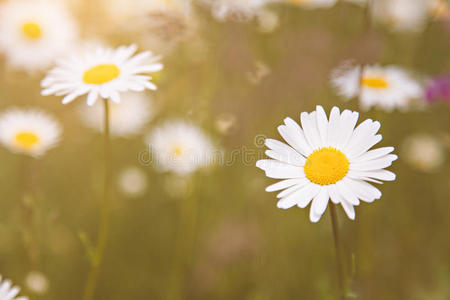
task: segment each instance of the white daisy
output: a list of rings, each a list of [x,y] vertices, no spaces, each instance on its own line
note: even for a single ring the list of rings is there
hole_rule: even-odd
[[[181,121],[167,122],[161,126],[155,129],[147,136],[145,140],[150,149],[155,167],[163,171],[170,171],[180,175],[187,175],[199,169],[207,166],[213,163],[217,157],[218,153],[210,140],[200,128],[195,125]]]
[[[345,109],[341,114],[337,107],[332,108],[329,121],[322,106],[317,106],[316,111],[309,114],[305,112],[301,113],[301,119],[302,129],[292,118],[285,118],[285,124],[278,127],[278,131],[288,144],[272,139],[266,139],[265,145],[271,149],[266,151],[266,155],[273,159],[258,160],[256,166],[264,170],[269,178],[284,179],[266,188],[268,192],[283,190],[276,196],[280,198],[277,207],[287,209],[296,205],[301,208],[305,208],[311,201],[310,220],[317,223],[327,208],[329,198],[335,204],[341,204],[350,219],[355,219],[354,206],[360,205],[360,201],[371,202],[381,197],[381,192],[367,181],[379,183],[383,180],[391,181],[395,179],[395,174],[383,169],[389,166],[397,159],[397,155],[389,154],[394,150],[393,146],[369,150],[383,138],[377,133],[380,127],[379,122],[368,119],[355,128],[359,114]]]
[[[110,131],[113,136],[126,137],[139,134],[143,128],[153,116],[154,112],[154,105],[152,99],[144,93],[127,92],[122,95],[122,101],[118,103],[111,102],[109,108]],[[79,115],[84,124],[88,127],[100,132],[103,132],[104,122],[104,106],[102,102],[97,102],[93,106],[89,107],[85,105],[80,105],[78,109]]]
[[[16,297],[19,293],[20,292],[20,288],[16,286],[13,286],[11,281],[7,279],[3,280],[2,281],[2,277],[0,274],[0,300],[28,300],[28,298],[26,297],[20,296],[22,297]]]
[[[137,49],[136,45],[130,46],[122,46],[116,49],[106,48],[98,48],[97,51],[80,56],[73,56],[65,60],[60,60],[57,67],[49,71],[48,75],[42,80],[41,85],[45,89],[41,92],[43,96],[54,94],[58,96],[66,95],[62,101],[63,105],[82,95],[87,94],[87,105],[93,105],[99,96],[105,99],[111,99],[113,102],[120,103],[120,93],[128,91],[142,91],[146,89],[156,90],[156,86],[150,81],[152,77],[147,74],[152,72],[161,71],[164,65],[156,62],[161,58],[153,55],[149,50],[133,56]]]
[[[13,152],[26,154],[34,157],[38,157],[54,146],[59,142],[62,130],[57,120],[43,111],[35,109],[19,109],[15,108],[7,111],[0,115],[0,143]]]
[[[424,28],[428,14],[428,4],[429,0],[376,0],[378,1],[373,1],[371,13],[375,20],[389,27],[395,31],[407,31],[416,32],[420,31]]]
[[[224,21],[228,19],[232,19],[238,21],[248,21],[252,19],[260,13],[267,3],[275,1],[271,0],[248,0],[244,1],[240,0],[202,0],[203,2],[211,7],[212,14],[216,19],[220,21]]]
[[[55,57],[59,56],[72,47],[78,33],[78,29],[74,20],[65,7],[55,1],[41,1],[11,0],[0,4],[0,49],[6,56],[8,62],[15,67],[30,71],[41,70],[50,66],[54,62]]]
[[[365,110],[369,109],[374,106],[381,108],[387,111],[391,111],[395,108],[405,109],[409,107],[413,100],[421,99],[423,95],[423,90],[419,83],[413,79],[409,73],[398,67],[394,66],[390,66],[382,67],[377,65],[371,66],[368,65],[363,68],[363,73],[361,77],[361,67],[359,66],[349,68],[345,68],[340,67],[333,71],[331,81],[334,86],[340,95],[347,99],[350,99],[359,96],[360,104],[361,108]]]
[[[28,289],[38,295],[43,295],[47,293],[49,288],[49,281],[47,277],[42,273],[38,271],[30,271],[27,275],[25,279],[25,282]]]
[[[444,163],[445,159],[445,152],[444,147],[440,141],[436,138],[430,135],[424,134],[415,134],[406,138],[402,145],[402,157],[412,166],[419,170],[426,172],[432,172],[436,170]]]
[[[283,0],[283,1],[291,4],[295,4],[306,8],[324,8],[333,6],[337,1],[338,0]]]
[[[120,189],[125,195],[132,196],[139,196],[145,193],[147,186],[147,177],[145,173],[140,169],[136,167],[132,166],[124,169],[121,172],[118,179],[118,185]]]

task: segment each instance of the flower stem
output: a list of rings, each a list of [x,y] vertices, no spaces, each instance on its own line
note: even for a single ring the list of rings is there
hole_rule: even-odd
[[[101,216],[101,221],[99,229],[97,244],[95,250],[91,268],[86,285],[84,293],[83,300],[92,300],[100,271],[100,269],[104,254],[107,242],[109,226],[111,199],[110,193],[111,171],[111,157],[110,134],[110,116],[108,99],[104,99],[104,174],[104,185]]]
[[[336,256],[337,266],[338,285],[339,289],[339,295],[338,299],[344,300],[345,298],[344,278],[342,258],[341,253],[340,246],[340,242],[338,230],[338,223],[335,205],[330,205],[330,209],[332,229],[334,240]]]

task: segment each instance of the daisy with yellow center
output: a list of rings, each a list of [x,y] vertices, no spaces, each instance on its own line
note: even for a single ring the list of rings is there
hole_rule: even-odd
[[[78,35],[78,29],[74,20],[65,6],[60,1],[44,1],[10,0],[0,4],[0,51],[4,52],[8,63],[15,67],[29,71],[35,71],[42,70],[50,66],[54,62],[55,58],[72,48]]]
[[[301,127],[293,119],[285,118],[285,123],[277,128],[287,144],[268,138],[265,143],[269,149],[265,154],[272,159],[264,159],[257,162],[256,166],[264,170],[267,177],[284,180],[267,187],[266,192],[281,191],[277,196],[279,200],[277,207],[287,209],[296,206],[304,208],[311,203],[310,218],[311,222],[318,222],[325,211],[330,199],[335,204],[341,204],[350,219],[355,219],[355,213],[354,206],[360,205],[360,201],[371,202],[381,197],[381,192],[368,182],[381,183],[381,180],[390,181],[395,179],[395,174],[383,169],[389,166],[397,159],[396,155],[390,154],[395,148],[387,147],[370,150],[375,144],[381,141],[381,135],[377,134],[381,123],[367,119],[355,128],[359,114],[348,110],[341,112],[338,107],[333,107],[329,119],[321,106],[317,106],[316,111],[310,113],[302,112],[301,117]]]
[[[352,66],[347,64],[344,67],[340,67],[333,71],[331,81],[332,85],[336,88],[337,92],[346,99],[350,99],[355,97],[359,97],[360,104],[362,109],[367,110],[375,106],[387,111],[391,111],[396,108],[403,109],[407,108],[416,101],[422,98],[423,92],[422,88],[418,82],[406,71],[396,66],[389,66],[383,67],[376,65],[372,66],[368,65],[363,68],[362,75],[360,66]]]
[[[170,121],[156,128],[147,136],[145,140],[148,145],[153,157],[154,166],[161,171],[170,171],[178,175],[187,175],[195,171],[200,168],[206,167],[214,162],[217,157],[215,156],[220,154],[215,148],[210,140],[200,128],[193,124],[182,121]]]
[[[0,115],[0,143],[11,151],[37,157],[43,154],[49,149],[55,146],[58,142],[60,138],[61,130],[59,123],[52,117],[46,113],[39,110],[30,110],[12,109]]]
[[[144,52],[134,55],[138,46],[133,45],[129,46],[122,46],[116,49],[104,48],[100,48],[80,56],[73,56],[65,60],[61,60],[55,68],[49,71],[48,75],[42,80],[41,84],[43,88],[42,95],[49,95],[54,94],[59,96],[64,95],[63,104],[69,103],[78,97],[87,94],[87,105],[93,105],[99,97],[105,99],[109,99],[116,103],[120,103],[120,94],[127,91],[143,92],[145,89],[156,90],[156,86],[150,81],[153,78],[148,73],[157,72],[163,69],[163,65],[157,62],[161,57],[153,56],[150,51]]]

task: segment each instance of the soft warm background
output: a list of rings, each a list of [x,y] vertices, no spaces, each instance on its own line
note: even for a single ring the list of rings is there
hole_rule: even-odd
[[[300,112],[313,110],[319,103],[329,111],[333,105],[358,110],[356,101],[342,102],[329,86],[329,72],[346,59],[398,65],[419,72],[420,76],[437,75],[450,70],[450,25],[436,22],[419,34],[395,34],[378,27],[366,31],[363,8],[341,3],[330,9],[309,11],[291,7],[273,6],[280,18],[280,26],[272,33],[260,33],[252,23],[216,22],[205,9],[199,9],[199,35],[181,43],[164,56],[165,69],[158,80],[159,90],[152,95],[160,111],[147,129],[169,118],[181,117],[201,125],[225,152],[225,157],[229,159],[233,150],[256,151],[246,160],[239,154],[232,164],[200,172],[192,179],[188,197],[196,197],[199,203],[197,233],[192,253],[185,253],[189,263],[186,279],[188,299],[335,299],[336,285],[335,257],[329,215],[325,214],[318,224],[309,223],[308,210],[292,209],[286,211],[277,209],[275,195],[263,191],[271,182],[253,164],[264,152],[253,141],[258,134],[279,138],[276,128],[287,115],[298,120]],[[15,106],[37,106],[52,112],[64,125],[63,143],[38,160],[27,159],[0,148],[0,272],[15,280],[32,299],[79,300],[89,265],[82,236],[94,241],[99,220],[99,203],[102,181],[102,137],[81,125],[75,110],[79,102],[63,106],[57,98],[39,96],[41,74],[29,75],[12,70],[2,64],[0,76],[0,110]],[[355,299],[382,300],[450,300],[450,217],[450,164],[448,160],[433,173],[424,173],[407,164],[401,156],[391,169],[399,178],[382,186],[383,197],[372,204],[363,203],[357,210],[356,221],[349,221],[339,207],[340,228],[343,239],[347,271],[352,274],[351,286]],[[131,165],[140,167],[148,176],[148,191],[140,197],[127,197],[116,187],[111,233],[96,298],[112,300],[137,299],[165,299],[170,275],[179,222],[180,202],[180,180],[139,164],[138,154],[146,148],[140,136],[134,139],[117,139],[113,140],[114,174],[116,179],[122,169]],[[429,133],[448,143],[450,125],[448,105],[436,104],[418,111],[385,113],[381,111],[361,112],[361,118],[375,118],[381,121],[382,146],[394,145],[399,155],[404,138],[413,133]],[[39,297],[27,292],[23,279],[31,269],[37,269],[49,278],[50,289],[47,295]],[[103,20],[88,5],[77,12],[88,36]],[[103,37],[115,45],[136,42],[137,37],[109,30]],[[23,177],[31,188],[25,204],[19,202]],[[22,228],[26,222],[32,222],[31,242],[24,243]],[[31,250],[37,257],[37,263],[31,264],[28,258]],[[224,121],[231,126],[227,131],[219,130]],[[143,26],[139,36],[153,32]],[[262,64],[269,72],[258,77]]]

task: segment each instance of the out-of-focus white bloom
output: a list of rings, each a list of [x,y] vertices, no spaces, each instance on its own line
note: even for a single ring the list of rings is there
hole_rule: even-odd
[[[216,128],[220,133],[225,135],[230,133],[231,132],[235,129],[236,129],[237,124],[237,120],[235,115],[227,113],[224,113],[220,115],[216,118],[215,125]]]
[[[405,109],[409,107],[413,100],[421,99],[423,95],[423,90],[419,83],[413,79],[409,73],[399,67],[393,66],[382,67],[377,65],[371,66],[368,65],[364,67],[362,77],[361,75],[361,66],[355,66],[344,65],[344,67],[339,67],[332,72],[331,81],[333,86],[337,89],[338,93],[346,99],[350,99],[359,96],[360,105],[362,109],[367,110],[375,106],[383,109],[387,111],[391,111],[395,108]]]
[[[212,14],[217,20],[222,21],[229,19],[237,21],[248,21],[252,19],[260,13],[264,8],[266,4],[270,2],[275,2],[272,0],[248,0],[244,1],[240,0],[202,0],[203,2],[211,7]]]
[[[332,108],[329,120],[322,106],[317,106],[316,110],[309,114],[305,112],[301,113],[301,125],[289,118],[284,119],[285,124],[278,127],[278,131],[288,144],[272,139],[266,139],[265,145],[270,149],[265,152],[271,159],[258,160],[256,166],[265,171],[267,177],[283,180],[266,188],[267,192],[282,191],[276,196],[280,199],[277,204],[278,208],[286,209],[296,206],[304,208],[311,203],[310,218],[311,222],[318,222],[325,211],[330,199],[335,204],[341,204],[350,219],[355,219],[355,213],[354,206],[360,205],[360,200],[369,203],[381,197],[381,192],[368,182],[383,183],[380,181],[390,181],[395,180],[395,174],[384,169],[390,166],[397,156],[391,153],[394,147],[385,147],[369,150],[375,145],[381,141],[382,137],[377,133],[381,125],[378,121],[365,120],[355,128],[359,116],[357,112],[345,110],[341,113],[337,107]]]
[[[157,56],[153,56],[151,50],[134,55],[137,49],[136,45],[130,46],[122,46],[116,49],[108,48],[99,48],[94,52],[90,52],[83,55],[72,56],[67,59],[59,61],[56,67],[49,71],[46,77],[42,80],[41,84],[44,89],[41,92],[43,96],[54,94],[58,96],[66,95],[62,100],[62,104],[66,104],[81,96],[87,94],[87,105],[93,105],[99,97],[111,100],[116,103],[120,103],[120,93],[131,91],[141,92],[147,89],[156,90],[156,85],[149,81],[153,78],[147,74],[162,70],[163,64],[156,62],[161,58]]]
[[[150,121],[154,114],[154,105],[150,96],[145,93],[127,92],[122,94],[122,98],[120,103],[111,102],[109,108],[110,131],[113,136],[126,137],[132,136],[140,133],[145,125]],[[80,118],[86,126],[103,133],[104,121],[104,104],[101,102],[97,102],[92,106],[80,105],[78,110]]]
[[[0,143],[11,151],[17,153],[21,153],[36,157],[43,154],[58,143],[62,131],[58,121],[43,111],[34,109],[24,110],[15,108],[7,111],[0,115]]]
[[[14,67],[26,70],[31,72],[44,69],[48,67],[54,62],[55,58],[63,54],[68,50],[71,49],[78,34],[78,28],[72,17],[67,10],[60,2],[39,0],[35,1],[19,0],[10,0],[0,5],[0,50],[6,55],[7,61]]]
[[[373,1],[372,10],[372,14],[375,20],[387,26],[396,31],[408,31],[417,32],[423,29],[429,12],[428,5],[429,0],[379,0]]]
[[[277,13],[273,11],[268,9],[265,9],[260,11],[257,15],[258,26],[260,31],[266,33],[272,32],[273,31],[278,27],[279,23],[279,17]]]
[[[32,271],[27,274],[25,281],[25,283],[28,289],[35,293],[39,295],[43,295],[48,292],[49,286],[49,282],[47,278],[43,273],[36,271]]]
[[[147,177],[145,173],[140,169],[136,167],[132,166],[122,170],[119,176],[118,181],[118,185],[121,191],[125,194],[131,196],[137,196],[141,195],[146,192],[147,186]]]
[[[312,8],[310,9],[317,8],[324,8],[333,6],[337,1],[338,0],[281,0],[283,1],[291,4],[295,4],[301,6],[305,8]]]
[[[149,147],[153,158],[153,163],[156,168],[162,171],[170,171],[180,175],[187,175],[195,171],[200,168],[206,167],[214,163],[218,153],[210,140],[201,129],[195,125],[182,121],[173,121],[164,123],[162,126],[156,128],[147,136],[145,140]]]
[[[16,297],[19,293],[20,292],[20,288],[16,286],[13,286],[12,282],[8,279],[2,280],[2,276],[0,274],[0,299],[3,300],[28,300],[28,298],[26,297]]]
[[[443,145],[434,137],[430,135],[422,134],[417,134],[409,137],[404,140],[402,147],[402,156],[409,164],[418,169],[425,172],[431,172],[435,170],[440,166],[441,166],[445,159],[445,153]]]

